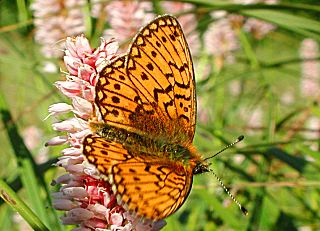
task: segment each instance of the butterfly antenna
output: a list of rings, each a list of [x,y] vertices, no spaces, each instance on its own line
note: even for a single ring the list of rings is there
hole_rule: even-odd
[[[230,144],[229,144],[225,147],[212,156],[210,157],[205,158],[204,161],[205,161],[214,157],[221,153],[227,149],[233,146],[238,143],[244,139],[244,136],[242,135],[240,135],[235,141]]]
[[[222,181],[213,171],[214,170],[209,169],[209,170],[214,176],[218,181],[225,191],[234,202],[238,205],[240,209],[243,213],[244,215],[248,215],[248,211],[245,207],[241,205],[239,201],[234,197],[226,187]]]

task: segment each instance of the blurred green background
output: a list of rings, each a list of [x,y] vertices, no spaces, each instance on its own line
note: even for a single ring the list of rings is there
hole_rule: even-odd
[[[191,25],[181,23],[187,35],[196,33],[196,40],[189,41],[193,56],[197,83],[198,107],[198,122],[194,144],[201,153],[208,158],[243,133],[245,140],[212,159],[212,169],[249,212],[249,216],[243,216],[237,206],[223,190],[212,174],[195,175],[192,192],[184,205],[173,215],[168,218],[164,230],[296,230],[304,231],[320,230],[320,157],[319,153],[320,115],[319,105],[320,67],[319,51],[320,31],[320,6],[318,1],[275,1],[269,5],[267,1],[223,1],[193,0],[191,8],[168,12],[159,1],[150,1],[153,14],[172,13],[179,16],[192,14],[195,19]],[[48,105],[59,102],[71,103],[53,86],[54,82],[66,78],[59,68],[65,70],[61,57],[47,54],[41,49],[45,46],[59,52],[58,44],[67,36],[75,35],[67,30],[58,32],[60,37],[52,37],[48,43],[37,36],[36,16],[30,8],[32,1],[17,0],[0,2],[0,141],[2,148],[0,162],[1,179],[6,182],[51,230],[70,230],[75,227],[61,226],[58,217],[63,214],[52,209],[50,194],[59,188],[50,186],[51,180],[63,174],[63,170],[52,165],[60,154],[61,147],[43,147],[46,141],[60,134],[51,129],[52,118],[44,120],[48,113]],[[86,1],[81,7],[83,18],[83,32],[90,40],[93,47],[97,46],[105,28],[112,27],[112,23],[105,22],[103,17],[91,13],[96,3],[108,4],[109,1]],[[0,230],[32,230],[14,210],[1,199],[0,210]],[[248,23],[252,18],[260,21],[254,27]],[[227,33],[220,24],[229,23]],[[1,186],[2,196],[5,185],[2,181]],[[123,41],[124,50],[128,43]],[[221,49],[218,53],[212,47]],[[63,5],[65,1],[57,1]]]

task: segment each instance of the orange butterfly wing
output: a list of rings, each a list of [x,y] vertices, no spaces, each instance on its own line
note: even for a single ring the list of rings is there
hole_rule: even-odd
[[[138,123],[134,122],[133,115],[138,115],[142,116],[145,114],[152,114],[153,109],[150,105],[143,104],[136,88],[132,83],[126,74],[125,61],[125,56],[120,56],[102,70],[95,88],[96,93],[95,102],[105,123],[109,125],[127,129],[133,131],[142,130]]]
[[[150,23],[140,31],[134,40],[127,56],[120,57],[105,67],[101,72],[96,87],[96,96],[95,100],[104,121],[108,124],[134,131],[139,132],[139,131],[157,134],[159,130],[170,135],[177,130],[182,131],[186,133],[188,143],[192,143],[195,130],[196,118],[196,108],[194,74],[190,52],[182,30],[176,19],[170,16],[163,16],[156,19]],[[179,129],[171,130],[173,126],[179,127]],[[153,121],[147,125],[144,121]]]
[[[168,123],[168,121],[179,121],[179,126],[182,126],[182,130],[188,134],[188,142],[192,142],[195,130],[196,116],[195,83],[193,66],[189,49],[184,35],[180,25],[174,17],[166,15],[159,17],[150,23],[139,32],[132,43],[127,59],[127,74],[135,87],[144,98],[148,101],[150,105],[155,105],[162,115],[163,123]]]
[[[122,144],[107,140],[95,135],[88,135],[83,142],[84,148],[83,152],[89,162],[97,166],[98,170],[107,177],[110,183],[116,186],[115,193],[121,196],[121,201],[127,205],[129,210],[137,212],[140,215],[155,220],[163,219],[177,210],[183,203],[187,197],[192,185],[192,172],[191,168],[186,168],[181,164],[168,160],[151,158],[140,153],[139,155],[130,153]]]

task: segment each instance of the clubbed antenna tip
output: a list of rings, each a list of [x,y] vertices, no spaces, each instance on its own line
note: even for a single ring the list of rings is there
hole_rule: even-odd
[[[225,147],[212,156],[210,157],[205,158],[204,161],[206,161],[216,156],[221,153],[225,150],[233,146],[238,143],[244,139],[244,136],[242,135],[240,135],[234,142],[229,144]]]
[[[241,135],[236,139],[238,140],[234,143],[237,143],[243,140],[245,138],[243,137],[245,136]]]
[[[240,207],[241,210],[245,216],[248,215],[248,211],[245,207],[241,206]]]

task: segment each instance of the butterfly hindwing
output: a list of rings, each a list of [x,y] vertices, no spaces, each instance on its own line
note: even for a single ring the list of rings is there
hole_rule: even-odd
[[[195,88],[193,66],[189,49],[181,27],[175,18],[168,16],[162,16],[151,22],[138,33],[132,44],[127,57],[127,74],[139,93],[139,95],[144,97],[150,105],[156,105],[165,121],[178,120],[183,124],[182,129],[188,134],[190,143],[192,141],[194,134],[196,118],[196,111]]]
[[[95,135],[88,135],[83,142],[83,153],[90,162],[95,165],[100,172],[108,178],[110,182],[117,188],[115,193],[121,197],[121,201],[127,204],[129,210],[135,211],[138,215],[156,220],[162,219],[168,216],[178,209],[183,203],[187,197],[192,185],[192,174],[191,169],[183,167],[181,164],[162,159],[156,159],[148,157],[144,154],[133,155],[120,143],[110,141]]]
[[[95,135],[89,135],[84,138],[83,144],[83,153],[89,161],[90,163],[95,165],[101,174],[108,176],[110,173],[112,166],[120,162],[125,162],[133,158],[123,147],[120,143],[117,143]]]
[[[191,188],[192,180],[192,174],[183,168],[177,169],[177,166],[162,162],[155,162],[152,160],[147,161],[136,158],[131,161],[119,163],[112,167],[112,171],[114,183],[117,187],[117,191],[121,196],[123,202],[127,203],[130,210],[136,211],[139,215],[156,220],[163,219],[176,211],[183,203],[187,197]]]

